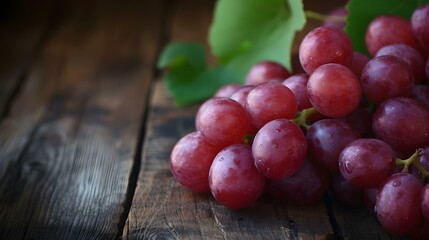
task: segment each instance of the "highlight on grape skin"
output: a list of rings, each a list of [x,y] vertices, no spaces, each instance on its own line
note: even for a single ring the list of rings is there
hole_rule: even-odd
[[[270,122],[260,129],[256,135],[252,145],[252,152],[255,159],[255,164],[259,171],[263,173],[268,179],[279,179],[291,176],[297,172],[304,162],[307,150],[307,145],[305,137],[302,131],[293,121],[285,119],[278,119]]]
[[[256,169],[250,147],[244,144],[235,144],[227,147],[218,153],[211,166],[209,174],[209,181],[211,193],[217,201],[229,208],[236,209],[246,208],[252,206],[263,192],[265,184],[265,177]]]

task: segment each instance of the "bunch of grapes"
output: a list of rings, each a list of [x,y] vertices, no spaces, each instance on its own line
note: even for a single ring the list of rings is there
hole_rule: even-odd
[[[299,51],[299,61],[305,73],[290,74],[286,68],[276,62],[268,61],[260,62],[251,68],[243,85],[227,85],[200,106],[195,119],[196,130],[179,140],[172,151],[170,161],[171,170],[175,178],[180,184],[193,191],[211,193],[219,203],[229,208],[238,209],[252,206],[262,194],[267,194],[280,201],[296,205],[316,204],[330,188],[339,200],[350,205],[366,204],[386,230],[396,235],[412,235],[417,238],[424,238],[429,224],[429,76],[429,3],[415,10],[410,21],[394,16],[382,16],[374,19],[368,27],[365,39],[371,58],[361,53],[353,51],[351,40],[341,29],[325,26],[314,29],[302,40]]]

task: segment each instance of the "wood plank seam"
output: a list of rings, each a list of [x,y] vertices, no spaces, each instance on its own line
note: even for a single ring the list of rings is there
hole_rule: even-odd
[[[156,60],[152,64],[152,78],[149,85],[149,90],[145,100],[146,104],[141,118],[140,127],[137,141],[136,151],[134,154],[133,165],[132,165],[127,187],[125,200],[123,203],[123,212],[117,225],[118,232],[117,233],[116,239],[121,239],[119,238],[127,239],[128,231],[128,220],[131,207],[133,202],[135,191],[137,187],[138,178],[140,173],[143,159],[142,155],[145,144],[146,135],[148,126],[148,122],[152,101],[154,85],[162,71],[157,68]],[[169,36],[174,6],[176,1],[167,1],[163,0],[161,5],[163,6],[162,8],[165,12],[162,16],[161,27],[157,38],[159,39],[154,60],[158,59],[164,46],[169,40]]]

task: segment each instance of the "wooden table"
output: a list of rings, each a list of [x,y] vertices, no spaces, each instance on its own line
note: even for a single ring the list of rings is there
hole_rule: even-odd
[[[1,4],[0,45],[0,239],[277,239],[398,239],[387,234],[365,208],[350,208],[341,206],[329,195],[319,204],[308,207],[291,207],[264,197],[254,207],[239,211],[229,210],[220,205],[209,195],[197,194],[187,190],[174,181],[169,168],[169,153],[179,138],[194,130],[194,118],[198,105],[181,108],[176,107],[168,94],[160,71],[155,68],[157,58],[162,48],[170,41],[205,41],[213,10],[214,1],[182,0],[130,1],[42,1],[6,1]],[[332,5],[328,4],[321,9],[326,12]],[[307,1],[310,7],[318,1]]]

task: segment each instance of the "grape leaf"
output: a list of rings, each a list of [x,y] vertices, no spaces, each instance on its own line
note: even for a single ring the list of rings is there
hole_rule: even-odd
[[[205,99],[212,96],[215,91],[221,86],[230,83],[243,83],[245,76],[252,65],[260,61],[267,60],[277,61],[290,69],[291,45],[296,32],[304,27],[305,21],[302,0],[218,0],[209,34],[209,41],[212,51],[218,59],[221,64],[213,68],[207,66],[203,47],[195,43],[172,43],[165,48],[158,61],[158,68],[168,68],[168,72],[165,77],[169,91],[178,105],[184,105]]]
[[[162,52],[158,61],[158,68],[168,68],[168,72],[165,77],[166,82],[171,96],[173,96],[177,105],[185,105],[206,99],[212,96],[219,87],[227,83],[241,82],[235,73],[230,71],[224,67],[220,66],[213,68],[209,68],[206,63],[204,49],[202,45],[197,43],[184,43],[176,42],[168,45]]]
[[[361,52],[369,55],[365,45],[365,35],[367,27],[372,20],[377,17],[383,15],[396,15],[409,20],[413,12],[418,6],[429,2],[429,0],[376,0],[378,1],[370,0],[351,0],[346,6],[348,13],[346,20],[345,30],[353,42],[353,46],[355,51]]]
[[[300,30],[304,27],[306,20],[303,9],[302,0],[218,0],[215,10],[214,19],[209,34],[209,42],[212,48],[213,53],[217,56],[221,63],[226,64],[226,68],[236,71],[239,75],[244,77],[251,66],[259,61],[268,60],[276,61],[291,69],[291,46],[296,31]]]

